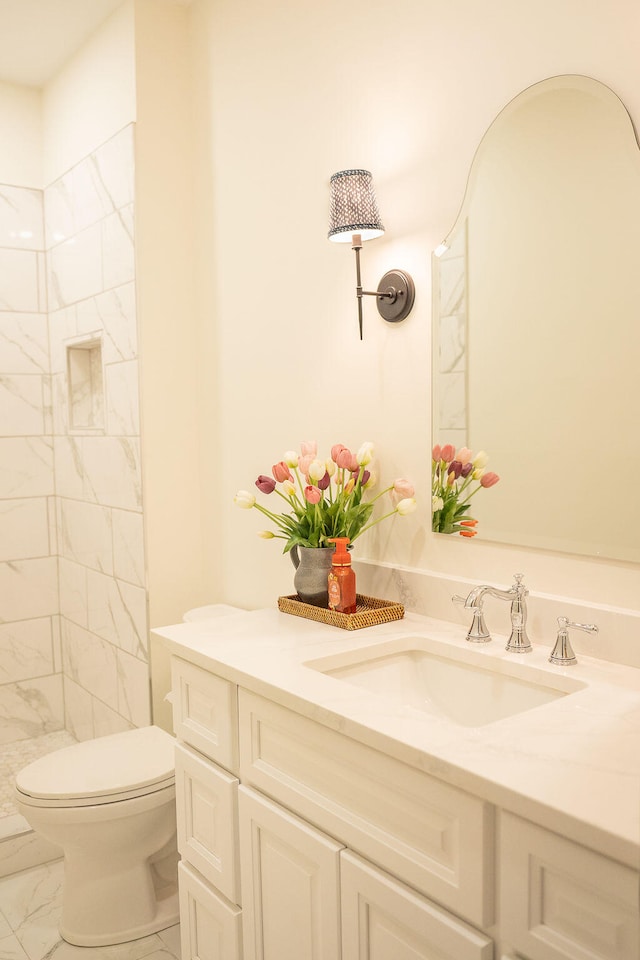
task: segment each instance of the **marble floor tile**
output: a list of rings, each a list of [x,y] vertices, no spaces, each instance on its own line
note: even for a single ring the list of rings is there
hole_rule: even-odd
[[[57,861],[22,872],[0,881],[0,960],[144,960],[180,960],[179,925],[148,937],[115,946],[97,947],[75,947],[61,939],[58,928],[62,905],[63,862]]]
[[[27,954],[24,951],[17,937],[11,935],[4,938],[0,938],[0,956],[1,960],[28,960]]]
[[[13,797],[13,792],[15,776],[21,769],[34,760],[58,749],[74,744],[77,740],[66,731],[60,730],[38,737],[3,744],[0,759],[0,817],[7,817],[17,813]]]

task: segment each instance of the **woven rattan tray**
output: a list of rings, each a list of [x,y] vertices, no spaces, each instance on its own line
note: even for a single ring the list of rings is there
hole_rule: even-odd
[[[376,625],[382,623],[402,619],[404,615],[404,608],[402,604],[357,594],[356,599],[356,612],[352,614],[342,613],[305,603],[296,595],[278,597],[278,608],[281,612],[298,616],[339,627],[343,629],[354,630]]]

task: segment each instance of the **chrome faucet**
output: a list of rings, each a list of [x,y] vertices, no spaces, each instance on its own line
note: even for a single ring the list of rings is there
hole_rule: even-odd
[[[515,574],[514,583],[509,590],[504,590],[488,585],[484,585],[473,588],[466,598],[456,596],[452,597],[453,602],[463,605],[467,609],[473,612],[473,621],[465,639],[471,642],[487,642],[492,639],[484,621],[483,605],[484,598],[488,595],[496,598],[510,601],[511,633],[506,647],[507,651],[519,653],[531,652],[532,647],[526,631],[527,612],[526,599],[528,591],[522,582],[523,574]]]

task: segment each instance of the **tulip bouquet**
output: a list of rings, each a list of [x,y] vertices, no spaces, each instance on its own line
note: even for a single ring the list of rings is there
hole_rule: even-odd
[[[255,508],[271,521],[277,532],[266,530],[258,534],[265,539],[279,538],[285,541],[284,553],[296,545],[313,548],[329,546],[330,538],[347,537],[352,542],[363,533],[381,521],[397,514],[404,517],[416,508],[413,486],[407,480],[398,480],[369,500],[363,499],[376,483],[373,473],[367,468],[373,457],[373,444],[369,442],[363,444],[355,455],[343,444],[333,445],[329,459],[318,458],[316,441],[301,443],[301,452],[289,451],[272,468],[272,475],[259,475],[254,484],[263,495],[280,497],[286,504],[287,512],[277,513],[258,503],[255,495],[245,490],[239,491],[233,499],[237,506],[247,509]],[[371,520],[375,504],[386,492],[393,496],[393,508],[375,520]]]
[[[468,448],[463,447],[456,451],[453,445],[447,444],[441,447],[437,444],[432,451],[432,531],[446,534],[457,533],[466,537],[473,537],[476,533],[477,520],[472,518],[469,513],[469,501],[479,489],[492,487],[500,480],[496,473],[484,471],[488,458],[484,450],[475,455]]]

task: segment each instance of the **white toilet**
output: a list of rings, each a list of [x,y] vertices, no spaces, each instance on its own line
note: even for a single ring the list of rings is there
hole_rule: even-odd
[[[36,831],[62,848],[64,856],[63,906],[60,933],[65,940],[78,946],[97,946],[121,943],[149,935],[178,922],[174,738],[155,725],[80,743],[48,754],[25,767],[16,777],[16,795],[20,812]]]

